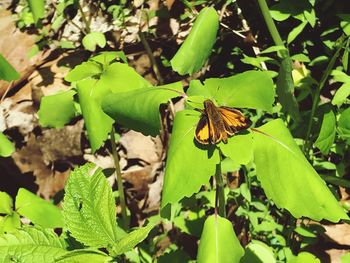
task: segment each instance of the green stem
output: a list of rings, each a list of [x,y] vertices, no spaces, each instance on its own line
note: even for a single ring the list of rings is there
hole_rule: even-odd
[[[81,5],[80,4],[78,0],[77,2],[78,10],[80,11],[83,23],[85,24],[86,32],[89,33],[91,32],[90,26],[88,21],[87,20],[85,16],[85,14],[83,10]]]
[[[128,225],[127,214],[125,197],[122,179],[122,175],[119,162],[119,157],[116,148],[115,138],[114,133],[115,135],[115,130],[113,126],[111,132],[111,137],[112,153],[116,171],[115,174],[117,182],[118,189],[120,202],[121,207],[122,221],[124,229],[128,229]]]
[[[313,102],[309,120],[305,139],[303,149],[306,154],[308,154],[312,144],[310,139],[311,135],[311,131],[316,110],[320,99],[320,95],[323,88],[332,70],[341,50],[342,50],[346,42],[346,37],[345,39],[342,35],[341,39],[342,38],[338,48],[329,62],[325,71],[319,83],[318,89],[317,89],[313,98]]]
[[[269,9],[265,0],[258,0],[259,5],[266,24],[270,33],[275,44],[276,45],[281,46],[285,45],[284,44],[280,36],[273,20],[270,13]]]
[[[226,217],[226,207],[225,203],[224,186],[223,179],[221,171],[221,161],[216,167],[215,177],[216,185],[216,197],[215,201],[216,210],[218,206],[218,214],[222,217]]]

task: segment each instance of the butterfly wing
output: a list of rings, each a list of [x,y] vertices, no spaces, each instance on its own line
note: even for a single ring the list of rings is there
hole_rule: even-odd
[[[248,128],[249,126],[249,121],[245,117],[240,111],[233,108],[227,107],[219,107],[219,111],[222,117],[225,127],[226,132],[230,135],[234,135],[237,131]]]
[[[202,114],[196,128],[195,135],[196,140],[200,143],[203,144],[209,144],[210,133],[209,132],[209,124],[207,115],[204,113],[202,113]]]

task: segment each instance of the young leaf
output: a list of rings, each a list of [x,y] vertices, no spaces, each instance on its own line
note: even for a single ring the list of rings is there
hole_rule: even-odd
[[[205,223],[200,241],[197,258],[197,263],[232,263],[239,262],[244,253],[244,251],[237,238],[233,230],[232,225],[230,221],[224,218],[217,215],[212,215],[207,218]]]
[[[228,139],[228,143],[220,143],[219,146],[222,152],[225,156],[230,158],[235,164],[241,165],[245,165],[249,163],[252,159],[253,155],[253,137],[252,133],[247,133],[249,134],[239,134],[232,137]]]
[[[347,98],[350,94],[350,83],[344,83],[336,92],[332,100],[332,104],[337,106],[340,107],[347,99]]]
[[[113,61],[117,59],[121,59],[124,63],[127,63],[127,58],[124,52],[122,51],[104,51],[106,52],[101,52],[101,53],[91,58],[90,59],[90,60],[98,62],[103,65],[106,66],[107,66]]]
[[[101,47],[101,48],[105,47],[106,43],[106,39],[104,34],[100,32],[92,32],[88,34],[82,39],[82,43],[85,49],[93,52],[94,51],[95,51],[97,46]]]
[[[161,103],[167,103],[172,98],[177,97],[184,92],[183,91],[181,82],[178,82],[157,87],[139,89],[127,92],[113,94],[106,96],[102,103],[103,110],[117,122],[127,127],[140,132],[146,135],[156,136],[159,132],[161,128],[161,123],[159,109]]]
[[[330,149],[333,144],[335,138],[336,128],[336,119],[334,114],[332,110],[330,110],[330,111],[324,114],[321,129],[318,137],[315,143],[315,146],[320,149],[320,150],[323,154],[327,155]]]
[[[5,234],[0,236],[0,262],[18,262],[35,263],[40,262],[51,263],[58,262],[55,260],[67,252],[65,248],[66,244],[61,240],[58,237],[52,230],[42,230],[32,227],[23,227],[25,229],[17,230],[12,233]]]
[[[301,33],[307,24],[309,22],[306,20],[304,21],[294,28],[293,29],[288,35],[287,39],[287,43],[289,44],[293,42],[297,36]]]
[[[20,188],[16,197],[16,211],[21,215],[31,220],[32,223],[37,224],[43,227],[48,228],[52,228],[63,227],[63,217],[60,209],[54,205],[37,196],[24,188]]]
[[[340,25],[346,35],[349,36],[350,34],[350,15],[348,14],[341,14],[339,15],[338,15],[341,19]]]
[[[0,156],[5,157],[9,157],[15,150],[15,148],[13,144],[4,134],[0,132]]]
[[[204,86],[200,85],[191,85],[187,92],[188,96],[201,95],[216,99],[220,107],[221,106],[227,106],[241,108],[246,108],[259,109],[268,111],[272,111],[272,105],[274,101],[275,91],[272,80],[266,72],[252,71],[247,71],[247,72],[239,74],[226,78],[215,78],[207,79]]]
[[[32,12],[35,23],[37,23],[39,19],[43,18],[45,15],[45,1],[43,0],[28,0],[29,5],[31,12]]]
[[[199,120],[199,116],[198,112],[191,110],[184,110],[176,114],[173,127],[172,136],[168,152],[168,156],[166,165],[161,207],[164,208],[166,204],[171,203],[171,204],[176,203],[184,197],[188,197],[199,191],[200,187],[208,182],[210,177],[215,174],[216,166],[220,161],[218,152],[215,147],[209,146],[202,146],[197,143],[194,138],[195,128]]]
[[[98,75],[102,73],[102,67],[97,63],[93,61],[86,61],[88,62],[83,62],[83,63],[76,66],[66,75],[64,79],[69,82],[79,81],[84,79]]]
[[[55,262],[62,263],[71,263],[90,262],[99,262],[103,263],[112,262],[113,259],[109,256],[102,252],[96,249],[91,249],[87,248],[89,249],[78,249],[71,251],[68,252],[62,256],[58,258],[57,258]]]
[[[172,57],[171,63],[173,70],[177,72],[181,75],[190,74],[190,75],[200,70],[201,69],[211,53],[211,50],[216,40],[216,37],[219,24],[219,17],[215,9],[211,7],[210,8],[206,8],[202,9],[197,18],[190,33],[173,58]]]
[[[272,248],[271,248],[264,243],[260,241],[256,240],[252,240],[248,245],[246,248],[245,253],[240,262],[241,263],[275,263],[276,261]]]
[[[112,250],[114,255],[119,255],[127,252],[134,248],[137,244],[143,241],[148,235],[150,231],[154,228],[154,224],[150,224],[148,225],[140,228],[133,231],[129,233],[125,236],[117,241],[113,246]]]
[[[94,172],[92,176],[88,175],[92,172],[93,165],[89,164],[75,169],[71,174],[65,188],[65,194],[63,206],[63,213],[66,225],[68,229],[77,240],[88,246],[101,247],[106,247],[111,244],[114,244],[117,240],[116,211],[115,202],[111,188],[107,180],[104,176],[102,170],[99,169]]]
[[[20,76],[20,75],[5,58],[0,54],[0,80],[4,80],[10,82],[8,81],[17,80]]]
[[[75,110],[73,97],[76,92],[72,90],[67,91],[63,92],[57,94],[48,96],[44,96],[41,100],[40,104],[40,108],[38,112],[39,120],[39,124],[43,127],[48,127],[61,128],[71,120],[75,115]]]
[[[11,214],[13,210],[13,201],[10,195],[9,195],[5,192],[0,191],[0,214]]]
[[[77,87],[79,99],[80,104],[86,127],[88,134],[88,136],[91,146],[93,152],[100,148],[103,143],[107,138],[110,131],[111,131],[112,125],[114,121],[107,115],[103,112],[101,108],[101,104],[102,98],[111,92],[108,86],[104,85],[104,82],[92,79],[85,79],[77,83]]]
[[[278,95],[278,99],[282,106],[283,110],[289,114],[293,119],[297,121],[300,119],[300,115],[298,107],[298,104],[294,95],[294,82],[292,76],[292,71],[293,71],[291,58],[288,56],[282,59],[276,84],[276,90]]]
[[[314,220],[318,221],[322,219],[326,219],[332,222],[337,222],[341,219],[348,219],[348,217],[325,183],[316,172],[307,160],[280,119],[277,119],[266,124],[258,129],[265,134],[255,132],[254,137],[254,158],[256,166],[256,173],[267,196],[273,200],[278,207],[287,209],[295,218],[308,217]],[[287,168],[292,166],[292,169]]]

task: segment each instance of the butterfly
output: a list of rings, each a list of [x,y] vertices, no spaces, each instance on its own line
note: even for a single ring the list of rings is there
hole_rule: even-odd
[[[240,130],[248,128],[250,124],[249,120],[238,110],[230,107],[220,106],[222,107],[218,107],[210,100],[208,99],[204,101],[204,110],[199,110],[201,111],[201,115],[195,131],[195,138],[199,143],[204,144],[216,144],[222,141],[227,144],[227,139],[233,135]]]

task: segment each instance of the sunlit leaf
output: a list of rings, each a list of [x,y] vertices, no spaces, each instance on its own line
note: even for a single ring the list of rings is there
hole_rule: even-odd
[[[105,47],[106,43],[106,39],[104,34],[100,32],[91,32],[84,36],[83,40],[82,38],[82,43],[85,49],[91,51],[95,51],[96,47],[98,46],[101,48]]]
[[[334,142],[336,131],[336,119],[334,114],[332,110],[331,110],[323,115],[323,119],[321,129],[318,137],[315,143],[315,146],[320,149],[321,152],[326,155],[329,151]]]
[[[5,192],[0,191],[0,214],[8,214],[12,213],[13,209],[13,201],[10,195]]]
[[[209,7],[202,9],[197,18],[190,33],[187,37],[185,41],[172,59],[171,62],[172,68],[181,75],[191,74],[200,70],[201,69],[211,53],[211,50],[216,40],[216,36],[219,24],[219,17],[215,9],[211,7]]]
[[[228,139],[228,143],[220,143],[219,146],[222,152],[225,156],[230,158],[235,164],[244,165],[248,164],[252,159],[253,155],[253,135],[250,133],[246,134],[238,134]]]
[[[294,217],[299,218],[303,216],[316,220],[326,219],[332,222],[337,222],[341,219],[348,219],[343,209],[326,185],[307,160],[280,119],[269,122],[258,129],[265,134],[255,132],[254,137],[254,159],[256,166],[257,176],[267,196],[273,200],[278,207],[287,209]]]
[[[336,92],[332,100],[332,104],[337,106],[339,107],[346,101],[348,96],[350,95],[350,83],[344,83]]]
[[[245,253],[240,262],[241,263],[275,263],[276,261],[272,248],[271,248],[264,243],[260,241],[256,240],[252,240],[248,245],[245,250]]]
[[[0,156],[5,157],[9,157],[15,150],[15,148],[13,144],[4,134],[0,132]]]
[[[244,253],[244,251],[237,238],[233,230],[233,227],[230,221],[224,218],[217,215],[213,215],[208,217],[205,223],[199,245],[197,260],[198,263],[232,263],[239,262]]]
[[[17,80],[20,76],[20,75],[5,58],[0,54],[0,80],[10,81],[15,80]]]
[[[338,15],[341,19],[340,25],[345,34],[348,36],[350,35],[350,15],[348,14],[341,14],[339,15]]]
[[[45,0],[26,0],[28,1],[31,12],[32,12],[35,23],[37,23],[39,19],[43,18],[45,15]]]
[[[321,263],[321,261],[314,255],[308,252],[301,252],[295,257],[293,258],[288,262],[293,263]]]
[[[88,249],[76,249],[72,251],[67,251],[67,253],[62,256],[58,257],[55,262],[60,263],[71,263],[92,262],[99,262],[103,263],[112,262],[113,258],[104,253],[103,252],[96,249],[86,248]]]
[[[43,199],[29,191],[23,188],[20,188],[16,197],[16,210],[20,215],[25,217],[31,220],[31,222],[37,225],[48,228],[52,228],[63,227],[63,217],[61,211],[58,207],[51,203]]]
[[[102,67],[97,63],[92,61],[88,61],[80,64],[76,66],[65,76],[65,80],[69,82],[79,81],[80,80],[101,74],[102,72]]]

